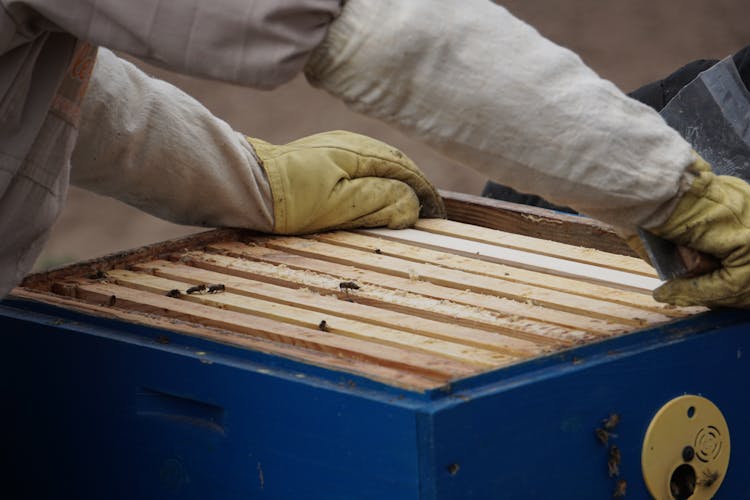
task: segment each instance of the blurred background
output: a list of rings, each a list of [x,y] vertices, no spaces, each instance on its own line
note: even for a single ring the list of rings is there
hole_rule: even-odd
[[[511,0],[499,2],[517,16],[533,25],[546,37],[577,52],[589,66],[627,92],[651,81],[662,78],[687,62],[703,58],[723,58],[750,43],[750,28],[747,21],[750,8],[747,0]],[[147,73],[169,81],[198,99],[215,114],[242,132],[275,143],[284,143],[312,133],[336,129],[345,129],[367,134],[392,144],[411,156],[439,188],[479,195],[486,179],[469,168],[463,168],[380,123],[348,111],[342,103],[311,87],[300,77],[274,91],[260,91],[182,76],[140,63]],[[71,188],[66,205],[35,268],[39,270],[204,230],[200,228],[180,226],[157,219],[112,199],[98,196],[76,188]]]

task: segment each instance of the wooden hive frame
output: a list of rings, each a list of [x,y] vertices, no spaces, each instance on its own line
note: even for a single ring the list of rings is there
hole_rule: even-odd
[[[390,385],[423,392],[458,380],[586,343],[598,341],[693,314],[701,309],[677,308],[655,302],[649,294],[658,281],[652,269],[637,258],[607,226],[586,218],[444,191],[449,220],[420,220],[414,229],[398,231],[382,230],[340,231],[300,237],[275,237],[238,230],[216,230],[29,276],[12,295],[89,313],[183,333],[359,375]],[[216,290],[187,293],[193,286],[223,285]]]

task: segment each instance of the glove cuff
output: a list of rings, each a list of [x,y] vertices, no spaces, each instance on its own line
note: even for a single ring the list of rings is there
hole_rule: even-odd
[[[273,232],[279,234],[284,234],[287,227],[288,213],[286,195],[288,191],[285,187],[284,177],[281,171],[277,167],[274,159],[276,146],[260,139],[248,137],[246,138],[252,149],[258,164],[261,166],[265,173],[270,187],[273,206]]]
[[[699,197],[704,196],[715,175],[712,171],[710,164],[703,159],[701,156],[694,152],[695,160],[688,168],[686,172],[688,176],[690,176],[692,180],[688,189],[685,194],[691,194]]]

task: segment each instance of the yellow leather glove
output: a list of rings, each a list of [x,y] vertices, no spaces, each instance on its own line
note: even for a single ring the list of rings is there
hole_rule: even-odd
[[[414,224],[418,217],[445,217],[445,208],[437,191],[415,164],[402,153],[389,145],[365,136],[345,131],[334,131],[309,136],[285,145],[277,146],[255,138],[248,138],[268,176],[274,203],[274,234],[298,234],[330,229],[385,226],[392,228],[403,228]]]
[[[741,179],[730,176],[718,176],[711,172],[710,166],[699,157],[691,168],[697,177],[687,192],[683,195],[669,219],[659,227],[650,230],[657,235],[681,245],[692,248],[713,256],[721,261],[721,269],[696,277],[671,280],[655,290],[654,295],[656,300],[682,306],[699,305],[718,307],[722,306],[750,308],[750,185]]]

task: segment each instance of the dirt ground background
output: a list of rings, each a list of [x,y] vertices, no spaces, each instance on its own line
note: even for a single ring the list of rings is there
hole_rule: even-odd
[[[626,91],[667,75],[681,65],[698,58],[723,58],[750,42],[750,31],[747,26],[748,0],[565,0],[511,0],[500,3],[552,40],[577,52],[594,70]],[[317,132],[336,129],[347,129],[370,135],[395,145],[412,157],[439,188],[478,194],[486,180],[474,171],[459,166],[382,124],[348,111],[344,105],[322,92],[309,87],[301,77],[275,91],[267,92],[186,77],[143,65],[148,73],[171,82],[197,98],[213,112],[239,130],[275,143],[282,143]],[[36,265],[38,270],[203,230],[199,228],[180,226],[157,219],[109,198],[105,198],[72,187],[65,209],[53,229],[52,235]]]

